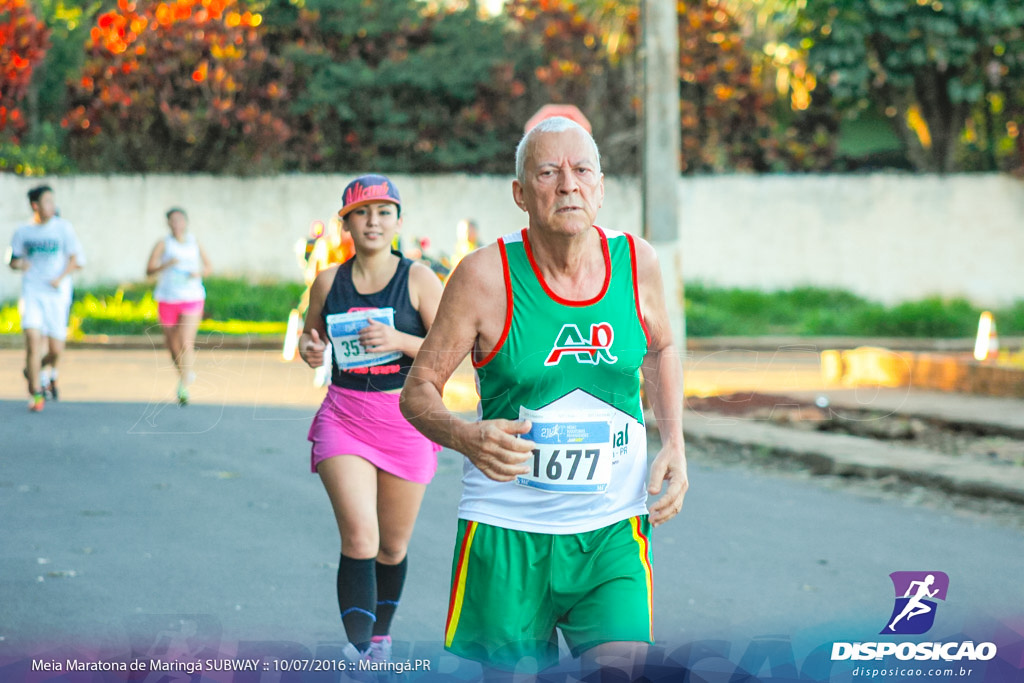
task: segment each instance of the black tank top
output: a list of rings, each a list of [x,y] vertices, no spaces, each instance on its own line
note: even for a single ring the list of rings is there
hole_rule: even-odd
[[[363,295],[356,290],[352,280],[352,269],[356,256],[345,262],[339,268],[322,310],[325,327],[327,315],[371,308],[393,308],[395,328],[399,331],[423,338],[427,331],[418,312],[412,305],[409,295],[409,272],[413,262],[396,251],[392,251],[401,259],[394,275],[385,288],[379,292]],[[342,388],[364,391],[387,391],[402,388],[413,360],[404,354],[399,360],[366,368],[339,370],[337,359],[332,356],[332,384]]]

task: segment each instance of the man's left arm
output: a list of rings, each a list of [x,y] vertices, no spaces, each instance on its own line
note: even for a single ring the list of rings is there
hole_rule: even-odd
[[[682,426],[683,392],[683,377],[680,354],[675,345],[665,300],[664,286],[656,253],[650,244],[639,238],[635,239],[641,313],[649,335],[648,351],[643,363],[643,371],[646,395],[654,412],[662,446],[650,469],[648,491],[650,495],[662,494],[649,508],[651,525],[657,526],[669,520],[680,511],[688,486],[687,467]]]

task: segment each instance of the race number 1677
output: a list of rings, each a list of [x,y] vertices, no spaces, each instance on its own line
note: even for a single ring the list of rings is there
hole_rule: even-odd
[[[559,449],[553,449],[545,460],[540,449],[533,449],[533,475],[536,479],[541,477],[542,468],[547,480],[558,480],[577,481],[578,474],[582,477],[585,471],[587,481],[592,480],[596,471],[599,459],[600,449],[593,449],[567,449],[563,452]]]

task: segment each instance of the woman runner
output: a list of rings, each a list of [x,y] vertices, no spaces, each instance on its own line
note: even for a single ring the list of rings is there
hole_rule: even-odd
[[[407,548],[426,486],[436,471],[438,446],[419,434],[400,414],[398,399],[409,369],[432,322],[442,293],[442,284],[428,267],[411,261],[390,247],[402,224],[400,196],[392,181],[381,175],[365,175],[351,182],[344,190],[341,215],[344,230],[351,235],[356,255],[347,262],[320,272],[312,285],[299,352],[304,361],[315,369],[324,362],[324,353],[332,353],[332,377],[328,392],[309,430],[312,470],[318,473],[329,496],[340,532],[341,550],[337,575],[337,597],[342,620],[349,642],[348,657],[387,662],[391,653],[390,625],[401,595],[407,569]]]
[[[194,235],[189,232],[187,215],[183,209],[174,206],[165,213],[170,233],[155,245],[149,257],[146,274],[158,277],[153,296],[158,304],[158,315],[163,331],[166,344],[178,373],[177,398],[180,405],[187,405],[190,400],[189,389],[195,378],[194,365],[196,334],[202,318],[206,295],[202,279],[211,272],[210,260]]]

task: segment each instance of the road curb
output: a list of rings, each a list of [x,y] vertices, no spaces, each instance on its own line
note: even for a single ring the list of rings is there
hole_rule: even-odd
[[[685,412],[684,417],[684,432],[688,440],[698,445],[703,442],[749,448],[762,451],[767,455],[799,462],[813,473],[874,479],[894,476],[909,483],[970,496],[1004,500],[1024,505],[1024,468],[1007,465],[994,465],[970,461],[921,449],[895,445],[863,437],[802,431],[747,420]]]

